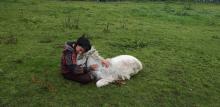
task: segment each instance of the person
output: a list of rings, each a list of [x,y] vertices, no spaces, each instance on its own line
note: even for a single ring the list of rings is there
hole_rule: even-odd
[[[78,56],[82,56],[85,53],[90,50],[92,46],[91,45],[89,39],[87,38],[83,35],[84,36],[79,37],[76,42],[66,42],[66,44],[65,44],[61,60],[61,73],[65,79],[70,80],[71,80],[84,84],[88,83],[94,80],[95,80],[95,75],[93,75],[95,71],[98,66],[98,65],[95,64],[88,67],[86,66],[82,67],[81,65],[77,65],[77,58]],[[109,65],[107,60],[103,59],[102,62],[102,63],[106,68]]]

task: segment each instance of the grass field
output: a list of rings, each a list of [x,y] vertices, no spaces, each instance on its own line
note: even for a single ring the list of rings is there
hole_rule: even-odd
[[[109,2],[105,3],[91,2],[77,2],[53,0],[0,0],[0,107],[51,107],[58,107],[62,106],[67,107],[79,106],[98,107],[122,107],[127,106],[166,107],[220,107],[220,10],[220,6],[216,4],[194,4],[158,2],[147,2],[143,3],[125,2]],[[140,59],[144,66],[143,70],[124,85],[120,86],[114,84],[101,88],[97,88],[94,83],[83,85],[63,79],[59,72],[60,58],[64,42],[68,40],[74,40],[84,33],[88,34],[93,44],[99,51],[103,57],[112,57],[123,54],[130,54]]]

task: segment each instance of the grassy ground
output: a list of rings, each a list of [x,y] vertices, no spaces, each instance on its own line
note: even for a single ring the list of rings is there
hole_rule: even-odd
[[[193,106],[200,107],[220,107],[220,89],[220,6],[213,4],[198,4],[170,3],[157,2],[135,3],[130,2],[114,3],[80,2],[73,2],[54,0],[0,0],[0,106],[13,107],[11,106],[37,107],[42,106],[44,107],[53,106],[57,107],[62,106],[68,107],[69,106],[102,106],[106,107],[119,106],[155,106],[170,107],[174,106],[178,107],[185,106],[189,107]],[[139,74],[135,76],[123,86],[118,86],[113,84],[102,88],[96,88],[95,83],[83,85],[70,81],[64,80],[59,73],[60,58],[63,44],[68,40],[73,40],[83,33],[88,33],[92,42],[103,57],[111,57],[122,54],[129,54],[137,57],[142,61],[144,68]]]

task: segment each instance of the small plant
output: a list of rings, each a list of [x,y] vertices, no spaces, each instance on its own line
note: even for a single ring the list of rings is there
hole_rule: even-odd
[[[18,14],[19,18],[23,18],[24,16],[24,10],[20,8],[19,8],[18,12],[19,10]]]
[[[190,0],[186,0],[184,4],[184,5],[183,9],[186,10],[192,10],[192,4]]]
[[[72,29],[74,25],[73,26],[73,22],[72,19],[68,16],[69,17],[65,18],[63,24],[65,28],[67,28]]]
[[[216,22],[210,18],[207,22],[207,25],[212,26],[216,25]]]
[[[163,8],[164,11],[168,13],[170,13],[175,12],[175,8],[174,10],[168,3],[166,3]]]
[[[23,60],[21,59],[13,59],[15,60],[11,61],[17,64],[22,64],[23,62]]]
[[[79,14],[75,20],[74,18],[74,27],[75,29],[79,29]]]
[[[45,36],[47,37],[42,38],[37,42],[42,43],[49,43],[53,42],[53,41],[52,37]]]
[[[72,29],[79,29],[79,17],[78,15],[76,19],[72,19],[69,15],[66,19],[65,17],[63,24],[65,28]]]
[[[212,38],[215,39],[220,39],[220,37],[217,35],[213,35]]]
[[[17,39],[14,35],[10,35],[8,36],[4,36],[0,37],[0,44],[8,44],[6,45],[11,44],[17,44],[18,40]]]
[[[27,16],[25,16],[25,14],[24,9],[19,8],[18,13],[17,15],[20,21],[27,23],[32,23],[35,24],[43,22],[42,21],[39,17]]]
[[[60,44],[54,44],[53,48],[64,48],[64,44],[62,43],[58,43]]]
[[[110,32],[109,25],[110,27],[110,23],[108,22],[107,22],[103,30],[103,32],[107,32],[105,33]]]
[[[111,46],[121,48],[119,49],[131,50],[141,48],[145,48],[149,46],[149,43],[145,41],[138,39],[133,40],[131,39],[123,39],[125,40],[121,40],[120,42],[114,42],[110,43]]]
[[[175,15],[180,16],[190,16],[190,14],[185,10],[177,10],[175,13]]]
[[[124,18],[123,18],[121,22],[122,26],[121,24],[122,29],[127,29],[126,24],[128,20]]]

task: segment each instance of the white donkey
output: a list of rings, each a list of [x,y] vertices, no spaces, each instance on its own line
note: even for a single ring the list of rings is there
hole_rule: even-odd
[[[108,68],[102,66],[101,61],[103,59],[93,47],[92,49],[83,55],[85,57],[81,58],[78,58],[77,63],[79,65],[83,64],[89,66],[94,64],[98,64],[98,66],[97,71],[92,71],[94,75],[95,75],[97,80],[96,85],[97,87],[101,87],[113,82],[117,80],[124,80],[128,79],[129,80],[131,76],[139,72],[143,68],[141,62],[136,58],[132,56],[128,55],[120,55],[106,60],[108,60],[110,64]]]

